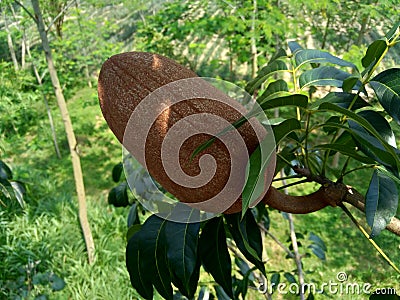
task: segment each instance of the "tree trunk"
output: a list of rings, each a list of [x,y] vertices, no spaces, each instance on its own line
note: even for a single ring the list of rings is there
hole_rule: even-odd
[[[251,33],[251,46],[252,66],[252,73],[251,78],[255,78],[257,74],[258,68],[258,63],[257,58],[258,52],[257,54],[256,37],[255,39],[256,33],[255,24],[257,12],[257,0],[253,0],[253,10],[252,14]]]
[[[79,212],[79,218],[85,241],[88,254],[88,258],[89,264],[92,264],[94,260],[94,244],[87,217],[87,212],[85,194],[84,185],[81,167],[80,160],[77,150],[77,144],[67,107],[61,88],[56,69],[54,65],[46,31],[45,28],[38,0],[31,0],[35,15],[37,26],[41,37],[43,50],[45,54],[49,72],[61,114],[64,124],[70,151],[74,174],[76,190],[78,198]]]
[[[24,33],[24,38],[26,46],[26,51],[28,55],[28,56],[32,62],[33,70],[38,83],[41,89],[42,94],[45,106],[49,121],[51,131],[52,135],[53,143],[58,158],[61,159],[61,156],[58,145],[56,132],[55,129],[50,107],[49,107],[46,95],[43,90],[42,85],[42,79],[40,75],[34,62],[33,62],[29,47],[29,43],[26,40],[26,36]]]
[[[10,54],[12,61],[13,62],[15,71],[18,71],[19,69],[18,61],[17,60],[15,51],[11,34],[10,30],[9,30],[7,18],[5,10],[3,10],[4,25],[6,33],[7,33],[7,41]]]

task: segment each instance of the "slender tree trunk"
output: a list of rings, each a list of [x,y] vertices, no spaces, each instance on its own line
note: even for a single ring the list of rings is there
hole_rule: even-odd
[[[16,22],[18,30],[21,32],[22,32],[21,49],[21,69],[25,69],[25,65],[26,59],[25,61],[26,53],[26,34],[25,27],[26,26],[22,25],[22,30],[21,27],[18,25],[21,23],[19,23],[14,9],[12,5],[10,4],[9,3],[9,8],[11,11],[15,22]]]
[[[3,10],[4,25],[6,33],[7,33],[7,41],[10,54],[12,61],[13,62],[15,71],[18,71],[19,69],[18,61],[17,60],[14,46],[12,38],[11,33],[8,26],[8,22],[5,10]]]
[[[89,87],[92,88],[92,84],[90,76],[89,67],[85,60],[84,65],[84,73]],[[78,17],[77,20],[78,25],[79,29],[82,33],[86,33],[85,32],[82,27],[80,20],[81,16],[79,12],[79,0],[75,0],[75,4]],[[81,48],[84,56],[85,58],[88,55],[86,46],[83,45]]]
[[[362,17],[361,27],[358,35],[357,40],[355,44],[358,46],[360,46],[362,44],[364,37],[365,34],[367,30],[370,18],[370,16],[369,15]]]
[[[257,56],[258,56],[256,42],[256,37],[255,39],[256,33],[255,24],[257,12],[257,0],[253,0],[253,10],[252,14],[251,31],[251,45],[252,65],[252,73],[251,77],[254,78],[256,77],[258,69],[258,65]]]
[[[45,54],[52,83],[54,89],[58,104],[64,124],[70,151],[74,174],[76,190],[78,198],[79,212],[79,218],[85,241],[88,254],[88,258],[89,264],[92,264],[94,260],[94,244],[90,228],[87,217],[87,212],[85,194],[84,185],[81,167],[80,160],[77,150],[77,144],[67,107],[61,88],[56,69],[54,65],[46,31],[45,28],[38,0],[31,0],[35,15],[37,26],[41,37],[43,50]]]
[[[58,146],[57,137],[53,120],[50,108],[47,99],[46,95],[43,90],[42,86],[43,86],[41,77],[34,62],[32,62],[33,70],[38,83],[41,89],[42,94],[45,106],[49,121],[51,131],[52,135],[53,144],[58,158],[60,159],[61,157],[60,151]],[[26,51],[30,60],[32,58],[29,47],[29,43],[25,41],[26,47]],[[24,35],[24,39],[26,39],[26,35]]]
[[[324,31],[323,38],[321,46],[321,49],[324,49],[326,45],[327,38],[330,25],[331,19],[329,15],[328,15]]]

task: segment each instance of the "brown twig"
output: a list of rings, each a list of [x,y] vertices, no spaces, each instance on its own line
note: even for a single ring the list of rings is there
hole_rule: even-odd
[[[322,187],[312,194],[301,196],[295,196],[287,195],[278,191],[275,187],[271,187],[263,200],[264,203],[276,209],[290,213],[299,214],[305,214],[317,211],[327,206],[331,206],[335,207],[340,205],[344,202],[348,203],[365,213],[365,197],[352,187],[339,182],[334,182],[323,176],[311,174],[309,169],[294,166],[293,169],[297,174],[303,176],[309,181],[319,183]],[[393,217],[391,221],[386,227],[386,229],[400,237],[400,220],[395,217]]]

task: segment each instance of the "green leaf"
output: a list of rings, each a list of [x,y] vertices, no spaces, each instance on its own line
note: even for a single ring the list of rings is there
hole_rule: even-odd
[[[391,117],[400,125],[400,68],[392,68],[384,71],[373,78],[370,84],[374,90],[377,97],[382,106]]]
[[[381,57],[386,50],[388,46],[386,40],[382,39],[379,39],[370,44],[365,55],[362,59],[361,61],[364,68],[371,68]]]
[[[268,63],[269,64],[270,64],[274,61],[280,58],[282,58],[287,57],[287,53],[286,52],[283,48],[279,48],[274,54]]]
[[[13,176],[12,173],[11,169],[8,166],[8,165],[1,160],[0,161],[0,179],[7,180],[11,180]]]
[[[385,36],[388,41],[390,42],[394,41],[393,40],[396,36],[398,29],[399,31],[400,24],[400,20],[398,21],[397,21],[394,25],[388,32]]]
[[[51,289],[54,291],[60,291],[60,290],[64,289],[65,285],[66,285],[64,279],[63,279],[55,274],[51,274],[49,278],[49,280],[51,284]]]
[[[272,126],[272,127],[274,134],[275,140],[275,144],[278,145],[282,140],[284,138],[293,131],[301,129],[301,122],[294,118],[292,118],[284,121],[277,125]]]
[[[114,205],[116,207],[124,207],[129,205],[129,201],[127,191],[127,184],[126,182],[122,182],[117,186],[111,189],[108,196],[108,202],[110,205]]]
[[[26,192],[26,190],[23,184],[24,183],[22,183],[18,181],[10,181],[10,183],[13,189],[15,197],[22,209],[25,205],[24,200],[24,195]]]
[[[321,260],[326,260],[326,257],[325,252],[320,246],[315,244],[312,244],[308,246],[309,250],[310,248],[314,254],[315,255]]]
[[[294,41],[290,41],[289,43],[288,41],[288,46],[292,54],[294,54],[299,51],[304,49],[301,45]]]
[[[123,169],[123,164],[121,163],[116,164],[113,168],[112,173],[112,177],[114,182],[118,183],[121,177],[121,176]]]
[[[350,76],[344,80],[343,83],[342,88],[344,92],[350,92],[353,90],[358,90],[358,89],[361,85],[360,79],[359,76]]]
[[[395,167],[396,163],[392,156],[385,150],[383,145],[373,136],[369,133],[361,126],[356,123],[349,120],[348,122],[356,142],[357,142],[359,149],[363,152],[368,156],[385,165],[392,169]],[[375,128],[379,135],[388,145],[392,146],[392,148],[398,154],[398,150],[393,147],[396,147],[396,143],[394,135],[389,124],[383,116],[378,113],[374,111],[369,110],[365,110],[358,113],[357,115],[361,116],[371,124]]]
[[[263,263],[261,259],[262,253],[262,247],[261,234],[253,215],[249,209],[242,219],[239,213],[227,215],[224,215],[226,221],[230,232],[238,248],[245,257],[252,263],[265,275],[265,268]]]
[[[247,84],[245,89],[249,94],[253,94],[255,90],[259,88],[269,77],[280,72],[284,72],[288,70],[286,63],[281,60],[277,59],[268,64],[260,70],[257,76],[257,77],[252,80]]]
[[[285,271],[284,276],[286,279],[290,284],[294,284],[298,282],[296,280],[295,278],[291,273],[287,272],[286,273]]]
[[[127,220],[127,224],[128,228],[136,224],[140,224],[140,220],[138,214],[138,204],[137,202],[133,204],[132,204],[131,208],[130,208]]]
[[[195,291],[196,293],[200,265],[197,263],[198,259],[198,238],[200,227],[200,223],[187,223],[167,222],[165,228],[164,232],[167,245],[167,255],[169,267],[172,275],[172,281],[179,289],[181,293],[190,299],[193,298]]]
[[[320,150],[330,150],[338,152],[350,157],[351,157],[363,163],[369,164],[374,163],[374,160],[368,157],[363,156],[358,154],[355,148],[353,147],[349,147],[349,145],[338,144],[334,143],[336,144],[327,144],[317,145],[313,147],[313,150],[319,149]]]
[[[258,102],[261,103],[264,101],[283,96],[287,96],[289,92],[287,83],[283,80],[280,79],[278,80],[270,83],[267,88],[257,99]]]
[[[275,291],[277,289],[280,282],[280,275],[279,273],[275,273],[273,274],[272,275],[270,280],[271,282],[271,286],[273,291]]]
[[[394,164],[392,167],[398,170],[400,169],[400,161],[398,156],[395,150],[392,146],[388,144],[378,131],[364,118],[353,112],[347,109],[342,108],[336,105],[331,103],[326,102],[321,104],[319,108],[321,110],[325,110],[334,111],[345,115],[356,122],[362,127],[366,130],[376,139],[381,143],[389,156],[391,156],[391,159]],[[356,132],[355,131],[352,127],[352,132]]]
[[[129,241],[132,237],[134,235],[138,232],[139,232],[142,226],[141,224],[135,224],[131,226],[128,229],[126,236],[126,240]]]
[[[352,63],[339,58],[330,54],[330,53],[323,51],[312,49],[301,49],[296,51],[294,55],[295,60],[297,69],[303,65],[308,63],[312,64],[313,63],[330,63],[341,66],[346,67],[350,67],[356,69],[358,68]]]
[[[342,70],[329,66],[324,66],[309,70],[308,70],[301,74],[299,78],[299,83],[301,88],[307,87],[312,85],[313,86],[327,86],[342,87],[344,79],[345,80],[352,75]]]
[[[155,215],[151,215],[146,221],[138,232],[132,236],[128,243],[126,251],[126,263],[132,285],[143,298],[148,299],[153,299],[153,284],[162,297],[169,299],[173,299],[173,291],[171,285],[171,279],[170,272],[168,268],[167,260],[166,245],[161,243],[163,231],[165,227],[166,220],[162,219]]]
[[[306,108],[308,103],[308,98],[306,95],[300,94],[292,94],[294,95],[283,96],[285,97],[275,98],[270,100],[264,101],[259,104],[263,111],[279,107],[294,106]],[[252,112],[249,113],[252,114]]]
[[[316,100],[315,103],[310,107],[312,108],[320,106],[323,103],[327,102],[335,104],[343,108],[349,109],[348,108],[355,98],[357,98],[356,99],[351,109],[354,110],[368,106],[370,106],[370,104],[365,101],[359,96],[356,95],[356,94],[340,92],[329,92],[324,98]]]
[[[365,210],[367,222],[371,228],[371,238],[377,236],[386,226],[391,220],[391,219],[396,213],[398,205],[398,191],[397,186],[394,181],[378,170],[375,170],[372,177],[366,196]]]
[[[207,221],[202,230],[199,242],[199,251],[202,263],[206,271],[212,275],[214,279],[232,299],[233,295],[231,271],[231,261],[227,247],[224,225],[222,216]]]
[[[266,168],[270,165],[271,159],[275,153],[275,142],[273,139],[271,142],[272,137],[268,135],[259,145],[251,155],[246,167],[246,171],[248,175],[245,185],[242,192],[242,215],[243,217],[250,205],[256,201],[264,195],[269,186],[266,186]]]

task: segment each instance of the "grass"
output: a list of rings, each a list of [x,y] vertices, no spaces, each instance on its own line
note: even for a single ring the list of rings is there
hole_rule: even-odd
[[[125,265],[126,227],[127,208],[113,208],[107,204],[107,194],[113,183],[111,177],[112,167],[121,160],[121,147],[108,128],[100,112],[95,90],[87,88],[79,91],[73,98],[68,100],[68,106],[78,140],[88,204],[88,215],[96,248],[96,260],[93,266],[88,266],[86,251],[77,216],[77,204],[68,149],[61,125],[56,128],[62,152],[62,159],[57,159],[52,145],[47,118],[39,120],[26,135],[11,137],[1,142],[2,157],[13,169],[15,177],[27,183],[26,210],[8,214],[0,210],[0,256],[4,259],[0,265],[0,298],[11,299],[22,291],[18,287],[26,287],[35,272],[53,272],[65,280],[65,288],[54,293],[48,284],[36,285],[30,294],[30,299],[41,293],[49,293],[51,299],[139,299],[138,295],[131,286]],[[393,287],[400,291],[400,278],[379,256],[339,208],[327,208],[314,214],[294,216],[296,231],[307,236],[310,231],[320,236],[328,247],[326,262],[313,255],[302,258],[307,281],[321,284],[330,280],[335,282],[338,272],[347,272],[348,282],[372,284],[372,290],[379,287]],[[267,259],[266,270],[270,273],[295,270],[294,260],[284,258],[286,253],[273,241],[267,237],[265,241]],[[384,231],[376,240],[396,264],[400,264],[400,239]],[[288,222],[276,211],[270,211],[272,233],[288,246]],[[370,179],[365,171],[351,174],[349,183],[364,188]],[[315,187],[303,184],[292,191],[303,194],[310,192]],[[261,295],[256,290],[249,290],[249,299],[261,299]],[[203,274],[199,284],[210,286],[210,276]],[[57,108],[53,107],[53,114],[56,124],[62,124]],[[342,296],[342,299],[365,299],[365,295]],[[307,252],[307,240],[300,240],[302,253]],[[359,212],[352,210],[357,218],[364,224],[364,218]],[[275,299],[295,299],[295,296],[281,295]],[[322,299],[326,296],[316,295],[316,299]],[[25,267],[29,264],[34,265],[31,269]],[[10,288],[12,283],[20,285]]]

